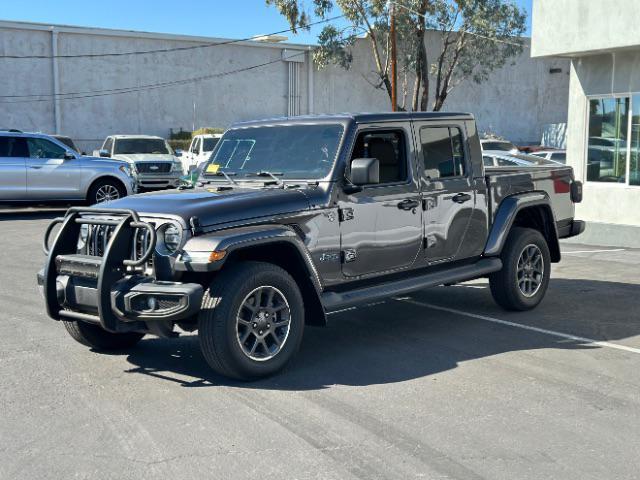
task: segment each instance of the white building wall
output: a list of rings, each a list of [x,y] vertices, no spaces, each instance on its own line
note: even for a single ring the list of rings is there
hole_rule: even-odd
[[[299,113],[306,114],[312,102],[313,113],[323,113],[390,110],[390,105],[385,90],[372,88],[375,77],[368,39],[360,39],[355,46],[353,64],[349,71],[333,66],[319,71],[308,66],[308,46],[246,42],[155,54],[57,59],[59,92],[89,92],[169,82],[207,76],[211,78],[169,87],[113,95],[87,94],[87,98],[59,100],[59,132],[71,136],[85,150],[95,149],[107,135],[118,133],[141,133],[167,136],[170,129],[190,129],[204,126],[225,127],[236,121],[286,115],[289,108],[289,67],[282,57],[282,50],[286,48],[288,53],[302,52],[303,64],[298,68]],[[452,92],[445,105],[447,111],[468,111],[475,114],[481,131],[492,132],[518,142],[539,142],[545,124],[565,122],[568,85],[568,61],[553,59],[530,59],[526,49],[514,64],[495,72],[490,80],[480,85],[466,82]],[[52,55],[52,29],[56,30],[58,55],[93,54],[194,46],[222,41],[217,39],[85,28],[41,25],[16,22],[0,22],[0,55]],[[37,93],[53,94],[52,59],[0,59],[1,95],[19,95]],[[56,129],[53,98],[44,98],[40,102],[0,104],[0,128],[15,128],[53,133]],[[275,63],[244,72],[220,77],[214,75],[268,62]],[[561,68],[561,74],[550,74],[550,68]],[[307,90],[311,73],[313,90]],[[435,45],[437,38],[431,38],[430,44]]]

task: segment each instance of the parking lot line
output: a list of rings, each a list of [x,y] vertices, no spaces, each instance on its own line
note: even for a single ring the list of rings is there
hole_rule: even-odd
[[[616,249],[610,249],[588,250],[568,251],[564,251],[561,253],[566,254],[575,254],[596,253],[617,252],[623,251],[627,250],[623,248],[618,248]]]
[[[633,353],[640,354],[640,349],[603,341],[588,338],[555,331],[508,321],[484,315],[467,312],[460,310],[436,305],[419,301],[409,298],[396,298],[396,300],[401,301],[419,306],[447,312],[485,321],[522,329],[570,340],[577,341],[592,345],[620,350]]]

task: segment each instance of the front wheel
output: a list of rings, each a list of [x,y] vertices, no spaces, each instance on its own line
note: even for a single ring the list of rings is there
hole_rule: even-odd
[[[117,180],[103,179],[104,180],[99,180],[91,186],[88,193],[87,200],[90,205],[92,205],[114,200],[125,197],[127,194],[126,189]]]
[[[494,299],[499,305],[508,310],[522,311],[534,308],[541,302],[545,295],[549,284],[551,263],[549,249],[546,240],[538,230],[528,228],[514,227],[509,234],[502,252],[501,257],[503,264],[502,270],[493,274],[489,278],[491,291]]]
[[[122,350],[130,348],[136,345],[144,336],[144,334],[135,332],[117,333],[108,332],[99,326],[81,321],[63,321],[65,327],[70,336],[78,342],[84,345],[95,349],[104,351],[115,350]]]
[[[209,365],[217,372],[225,376],[240,380],[251,380],[272,375],[285,367],[296,353],[302,340],[304,325],[304,307],[301,294],[294,279],[284,270],[276,265],[259,262],[243,262],[232,267],[216,278],[204,295],[201,310],[199,314],[198,336],[202,352]]]

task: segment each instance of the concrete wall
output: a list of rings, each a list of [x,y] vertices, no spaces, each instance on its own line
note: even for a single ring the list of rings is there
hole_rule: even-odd
[[[360,39],[354,49],[354,62],[349,70],[333,67],[317,71],[309,65],[308,46],[244,42],[172,52],[130,56],[115,56],[88,58],[58,58],[58,92],[89,92],[161,83],[209,76],[198,81],[162,88],[111,95],[90,94],[87,98],[61,99],[57,102],[57,130],[77,140],[81,148],[88,150],[96,149],[103,138],[113,133],[141,133],[167,136],[170,129],[190,129],[204,126],[223,127],[240,120],[286,115],[288,111],[290,73],[287,62],[281,61],[283,48],[293,53],[299,52],[297,99],[300,113],[329,113],[351,111],[385,111],[391,108],[385,91],[370,86],[375,79],[368,40]],[[531,59],[527,49],[514,63],[495,72],[490,80],[480,85],[465,82],[452,92],[445,105],[447,111],[468,111],[475,114],[481,131],[492,132],[518,142],[539,142],[545,124],[566,122],[569,61],[559,59]],[[58,55],[70,55],[186,47],[221,42],[217,39],[97,29],[0,22],[0,83],[3,95],[50,94],[54,91],[52,59],[7,59],[1,55],[52,55],[54,37]],[[42,101],[26,103],[0,103],[0,126],[52,133],[56,131],[56,104],[51,97],[41,97]],[[275,62],[246,72],[223,76],[217,74],[269,62]],[[438,40],[431,32],[428,45],[432,52]],[[550,68],[560,68],[562,73],[550,74]],[[20,100],[0,98],[0,102]]]
[[[533,0],[532,21],[532,56],[575,55],[631,47],[640,45],[640,29],[638,25],[640,18],[640,5],[638,0]]]

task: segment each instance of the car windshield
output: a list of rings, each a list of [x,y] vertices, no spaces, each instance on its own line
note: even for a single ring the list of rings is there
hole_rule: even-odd
[[[335,124],[310,125],[268,126],[228,130],[221,139],[211,159],[203,169],[204,176],[215,176],[220,169],[226,173],[249,177],[262,172],[293,179],[316,179],[325,177],[330,171],[335,160],[343,132],[343,126]]]
[[[160,139],[136,138],[132,138],[128,139],[119,139],[115,141],[114,154],[168,154],[172,153],[168,149],[164,140]]]
[[[57,136],[55,136],[56,139],[73,150],[78,151],[77,147],[76,147],[71,138],[67,137]]]
[[[511,151],[516,149],[515,145],[509,142],[497,141],[490,141],[488,142],[482,142],[482,148],[485,150]]]
[[[204,138],[203,141],[203,151],[206,152],[212,152],[219,140],[219,138]]]

